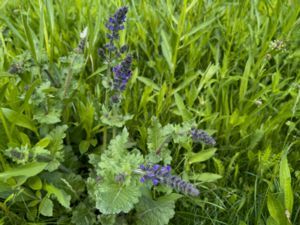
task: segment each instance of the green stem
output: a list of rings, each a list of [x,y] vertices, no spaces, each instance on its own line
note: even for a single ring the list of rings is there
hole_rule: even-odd
[[[113,138],[117,137],[116,136],[117,130],[116,126],[115,128],[114,126],[112,132],[113,130]]]
[[[105,151],[107,144],[107,128],[104,128],[103,133],[103,148]]]

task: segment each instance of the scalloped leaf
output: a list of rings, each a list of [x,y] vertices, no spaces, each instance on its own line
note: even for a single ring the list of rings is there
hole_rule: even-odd
[[[83,203],[79,203],[79,205],[73,210],[72,211],[72,218],[71,220],[73,224],[80,225],[86,225],[95,224],[96,220],[96,217],[92,210],[93,209],[87,206],[87,205]]]
[[[66,135],[65,133],[68,127],[67,125],[61,125],[63,126],[58,126],[53,129],[49,134],[48,136],[50,139],[51,140],[49,145],[48,148],[52,153],[54,153],[58,152],[63,149],[63,139],[64,139]]]
[[[180,198],[182,196],[181,195],[173,193],[172,194],[161,197],[156,200],[154,200],[149,196],[142,196],[142,197],[139,202],[136,206],[137,213],[136,215],[137,221],[137,225],[164,225],[168,224],[169,220],[173,217],[175,213],[174,209],[176,200]]]
[[[139,186],[135,184],[127,185],[120,186],[120,185],[116,183],[112,183],[109,185],[107,184],[103,186],[96,189],[96,208],[97,208],[104,214],[114,214],[122,212],[126,213],[130,211],[138,201],[141,194],[140,189],[139,191]]]
[[[93,190],[97,207],[103,214],[110,214],[130,211],[138,201],[141,194],[138,180],[132,176],[132,171],[138,168],[143,161],[143,158],[139,151],[134,149],[129,152],[126,149],[130,146],[128,142],[128,133],[126,129],[123,129],[123,132],[110,142],[107,150],[102,154],[99,163],[99,157],[93,154],[90,158],[90,162],[95,166],[96,172],[102,179],[100,183],[95,183],[95,189]],[[123,177],[122,181],[114,179],[119,176]]]
[[[60,122],[61,121],[60,116],[61,118],[61,110],[59,109],[54,108],[52,109],[51,109],[47,112],[46,112],[42,110],[37,110],[33,118],[39,122],[39,123],[44,124],[55,124]]]

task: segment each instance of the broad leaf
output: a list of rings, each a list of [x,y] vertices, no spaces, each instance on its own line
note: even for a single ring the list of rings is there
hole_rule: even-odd
[[[216,148],[212,148],[210,149],[201,151],[197,153],[192,155],[188,160],[189,164],[191,164],[205,161],[209,159],[214,156],[215,152],[216,152]]]
[[[139,202],[136,206],[137,213],[136,215],[137,221],[137,225],[164,225],[168,224],[169,220],[173,217],[175,213],[174,209],[176,200],[180,198],[182,196],[181,195],[173,193],[172,194],[161,197],[156,200],[154,200],[149,196],[142,196],[142,197]]]
[[[13,110],[6,108],[1,108],[3,115],[12,123],[18,126],[26,128],[31,130],[36,133],[37,131],[37,129],[34,124],[32,120],[26,116]]]
[[[133,183],[129,185],[121,185],[112,182],[112,183],[108,185],[108,183],[101,185],[98,186],[98,188],[95,193],[96,195],[96,208],[98,208],[102,213],[107,214],[114,214],[122,212],[127,213],[132,209],[134,208],[134,203],[135,205],[138,201],[141,194],[139,188],[139,186]]]
[[[39,211],[42,215],[50,217],[53,216],[53,203],[48,197],[44,197],[41,202],[39,206]]]
[[[47,165],[47,163],[43,163],[33,162],[31,163],[29,163],[23,166],[18,167],[10,169],[4,172],[0,173],[0,181],[4,181],[4,182],[8,179],[14,177],[23,177],[27,179],[28,178],[36,175],[43,171],[44,169]]]
[[[45,184],[44,188],[49,194],[53,194],[57,199],[60,204],[66,208],[69,208],[70,206],[70,202],[71,198],[64,190],[57,188],[54,186],[50,184]]]
[[[284,225],[288,225],[290,224],[287,217],[286,217],[284,208],[280,200],[279,199],[274,197],[274,194],[270,193],[268,195],[267,202],[267,206],[270,214],[273,219],[279,223],[277,224]]]
[[[85,204],[81,202],[76,208],[72,210],[72,220],[71,220],[73,224],[80,225],[88,225],[95,224],[96,220],[96,217],[94,212],[93,212],[91,207],[89,207]]]
[[[141,194],[138,181],[132,171],[138,168],[143,161],[142,155],[136,150],[127,151],[127,148],[131,147],[131,145],[128,141],[128,133],[125,128],[122,133],[112,140],[107,150],[101,156],[100,161],[97,155],[90,155],[90,161],[95,167],[97,175],[102,178],[100,182],[95,182],[95,187],[92,187],[92,194],[96,199],[96,206],[103,214],[111,214],[130,211],[138,201],[138,199]]]

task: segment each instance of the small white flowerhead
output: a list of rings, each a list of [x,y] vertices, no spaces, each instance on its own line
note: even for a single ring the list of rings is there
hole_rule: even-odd
[[[88,30],[88,27],[83,28],[85,29],[80,33],[80,38],[82,39],[86,38]]]

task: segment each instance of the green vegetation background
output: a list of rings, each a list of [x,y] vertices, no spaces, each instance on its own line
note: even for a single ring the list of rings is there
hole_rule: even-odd
[[[23,0],[0,0],[0,105],[1,109],[0,136],[0,167],[3,172],[10,166],[3,153],[16,138],[20,141],[20,135],[15,133],[18,126],[32,130],[28,137],[35,136],[36,131],[25,120],[21,125],[9,119],[7,108],[23,114],[32,119],[32,109],[25,93],[24,88],[36,79],[27,73],[19,77],[7,72],[12,64],[23,59],[25,50],[37,65],[46,57],[49,68],[62,56],[66,56],[78,46],[80,32],[88,26],[88,38],[84,55],[85,65],[78,82],[85,83],[91,90],[88,95],[80,95],[76,97],[85,104],[95,97],[103,98],[97,83],[102,83],[100,74],[106,69],[98,55],[96,50],[105,43],[105,24],[108,17],[119,7],[126,4],[129,8],[125,29],[121,35],[121,43],[128,43],[134,59],[134,74],[124,95],[122,106],[123,112],[134,116],[125,124],[138,143],[140,149],[146,151],[145,132],[151,122],[151,117],[156,116],[163,125],[188,121],[194,119],[201,128],[210,132],[217,140],[217,150],[213,158],[204,163],[191,165],[191,170],[220,174],[222,178],[214,182],[195,181],[201,191],[200,198],[185,198],[177,201],[174,216],[169,224],[290,224],[300,224],[300,123],[300,2],[296,0],[246,0],[240,1],[212,0],[166,0],[154,1],[150,0],[114,1],[80,0],[35,1]],[[185,157],[184,150],[174,148],[172,163],[179,173],[183,168],[182,163]],[[9,212],[9,204],[15,199],[1,199],[0,208],[2,216],[14,216],[21,213],[13,210]],[[63,114],[63,120],[68,123],[79,121],[88,108],[72,117],[73,110],[70,106]],[[193,151],[197,152],[206,147],[196,144]],[[16,210],[28,210],[28,206],[24,205]]]

